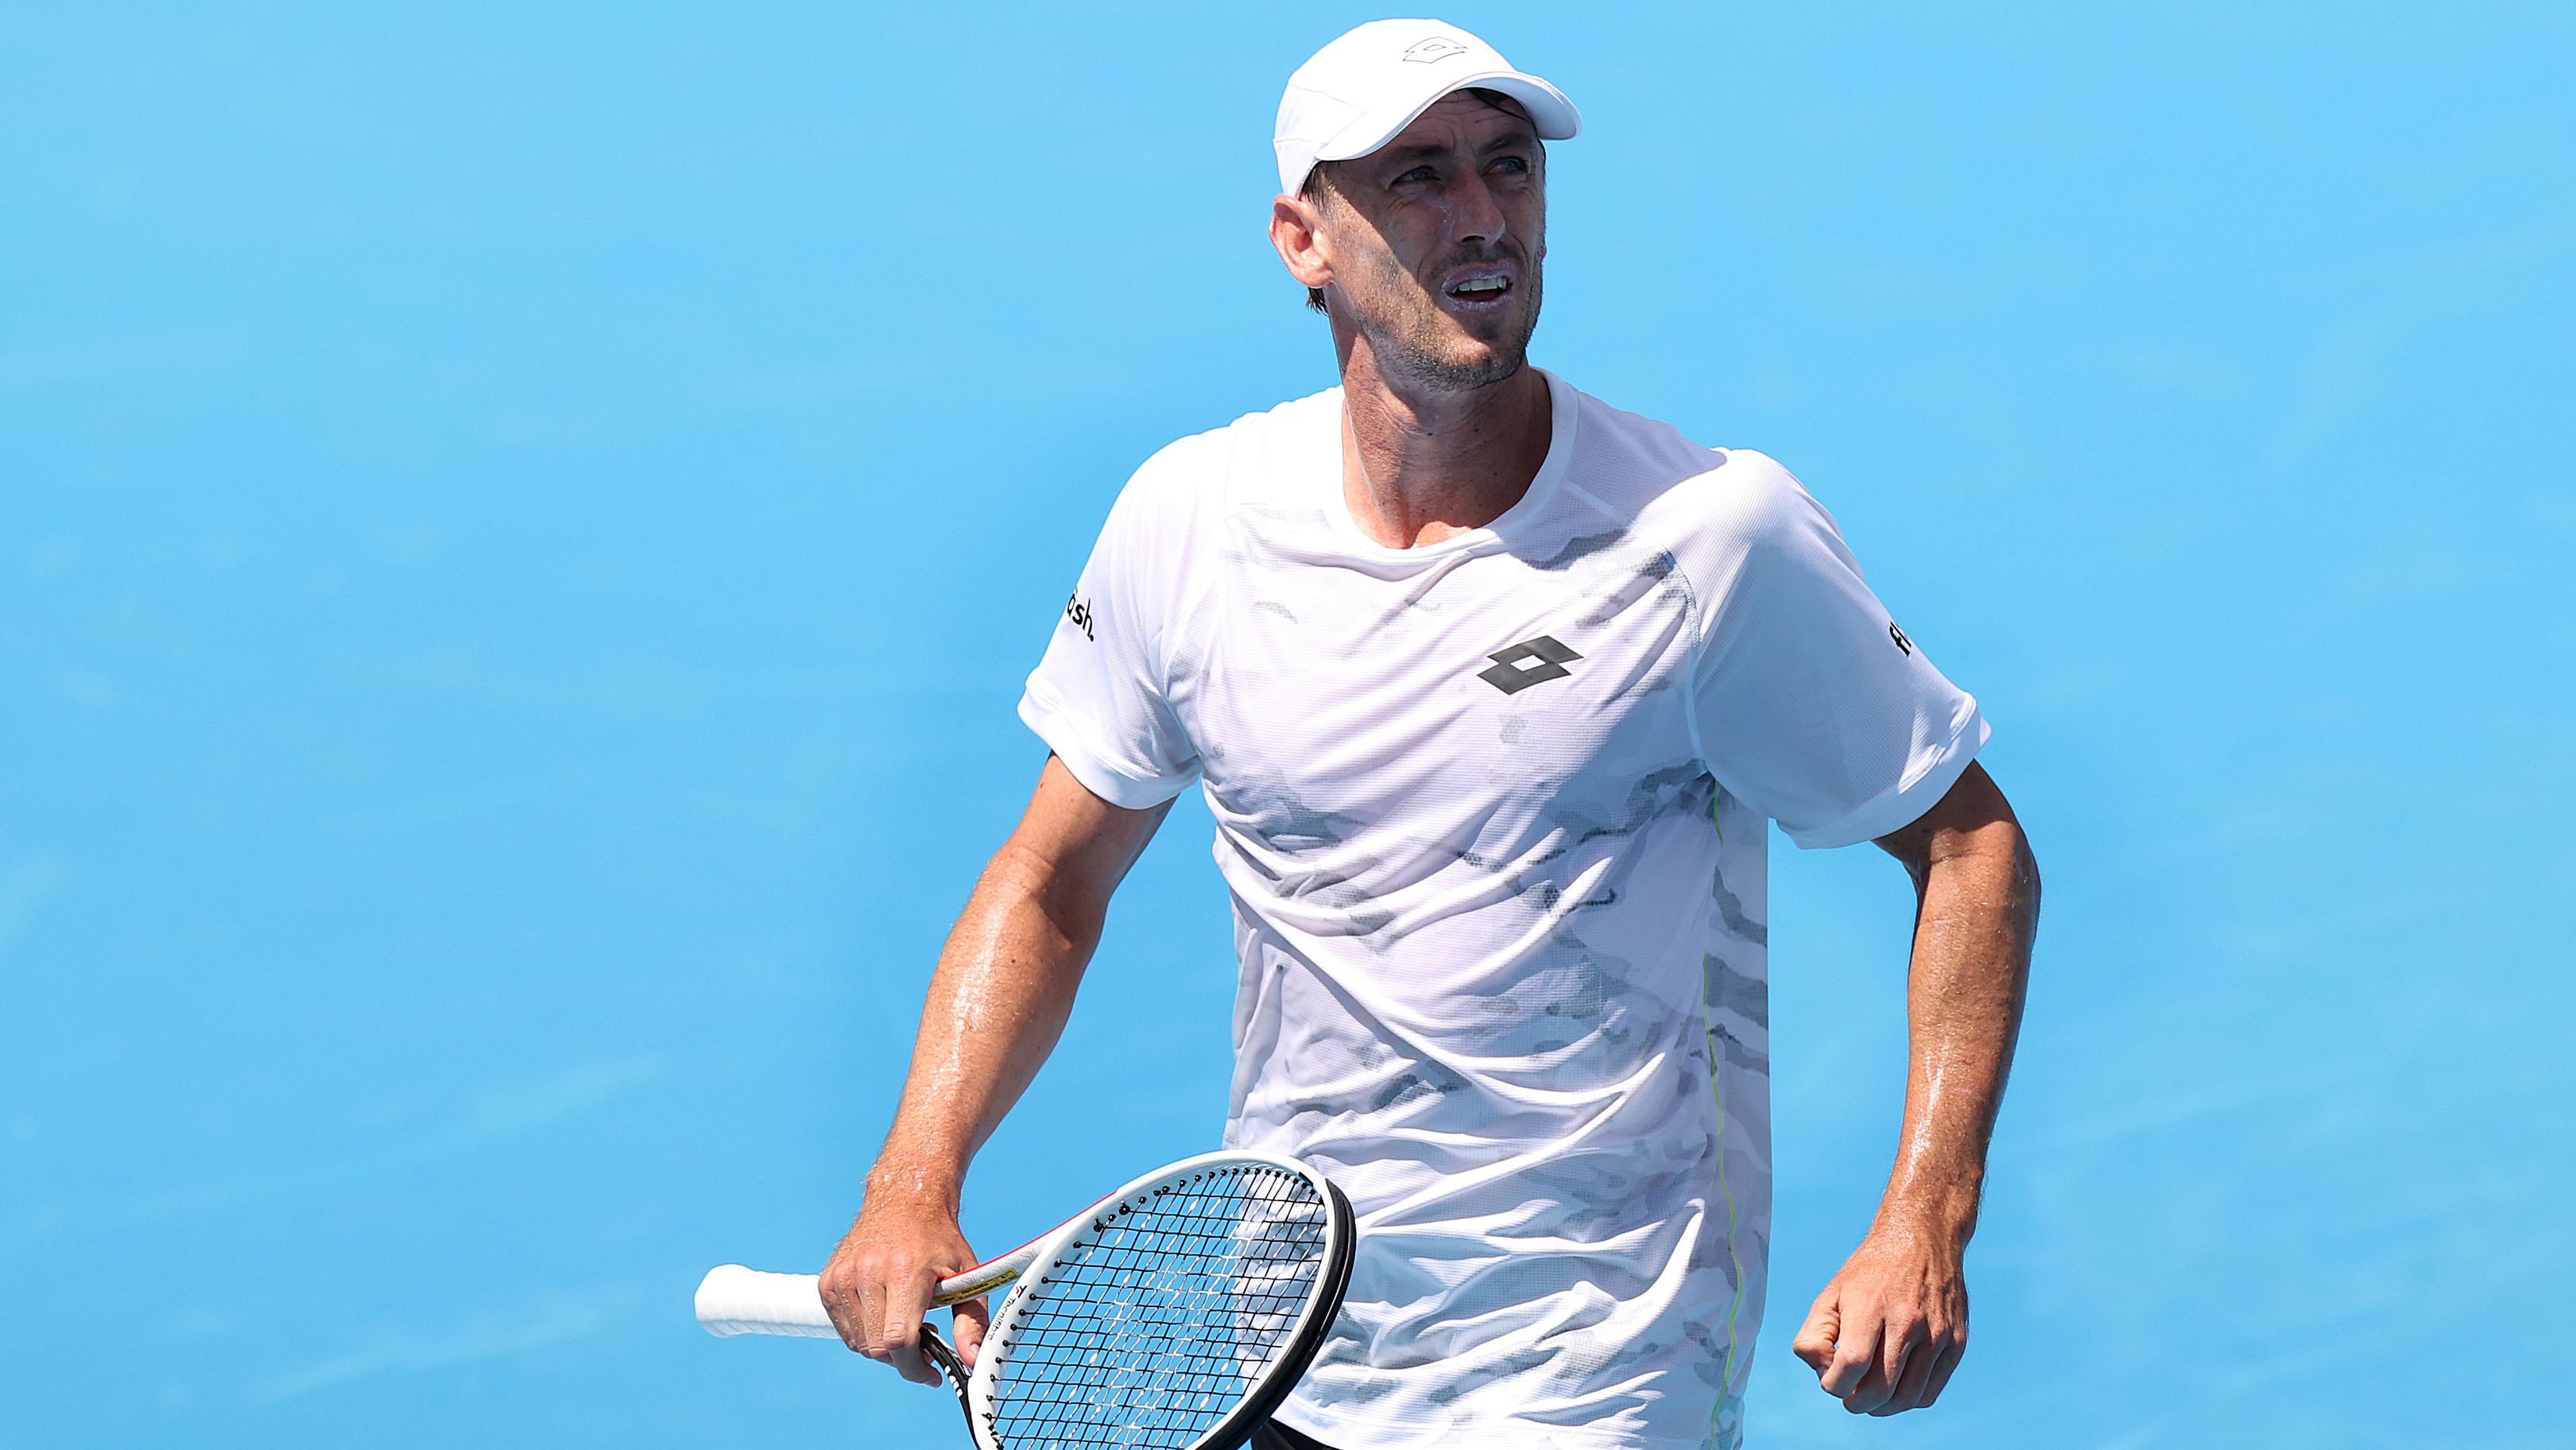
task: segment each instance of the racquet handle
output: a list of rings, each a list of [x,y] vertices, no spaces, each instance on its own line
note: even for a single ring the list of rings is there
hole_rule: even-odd
[[[696,1319],[709,1333],[719,1336],[758,1334],[838,1339],[838,1335],[820,1298],[818,1275],[761,1272],[730,1263],[708,1271],[695,1294]]]
[[[695,1317],[710,1333],[721,1337],[750,1334],[838,1339],[838,1335],[820,1298],[818,1275],[763,1272],[730,1263],[708,1271],[695,1295]],[[976,1297],[1017,1277],[1034,1258],[1034,1244],[941,1281],[933,1298],[933,1307],[945,1307]]]

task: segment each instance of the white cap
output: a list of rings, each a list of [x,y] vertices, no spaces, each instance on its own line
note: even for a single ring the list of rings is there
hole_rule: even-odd
[[[1510,96],[1525,108],[1543,140],[1567,139],[1579,134],[1581,118],[1573,104],[1547,80],[1513,69],[1499,52],[1464,29],[1437,20],[1401,19],[1368,22],[1329,42],[1291,75],[1280,106],[1273,136],[1283,193],[1298,193],[1316,163],[1364,157],[1382,147],[1443,96],[1460,89],[1489,88]]]

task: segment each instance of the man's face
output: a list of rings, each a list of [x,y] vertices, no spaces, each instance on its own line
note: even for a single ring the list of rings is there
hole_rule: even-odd
[[[1458,91],[1441,99],[1377,153],[1329,166],[1316,229],[1344,307],[1387,373],[1433,387],[1470,390],[1510,377],[1521,369],[1540,311],[1545,216],[1543,151],[1532,125],[1517,106]]]

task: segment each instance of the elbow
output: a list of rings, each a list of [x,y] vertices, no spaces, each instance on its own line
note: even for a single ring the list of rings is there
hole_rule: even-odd
[[[2027,946],[2027,938],[2034,933],[2041,907],[2043,886],[2039,865],[2026,835],[2016,822],[2014,826],[2011,863],[2011,900],[2023,926]]]

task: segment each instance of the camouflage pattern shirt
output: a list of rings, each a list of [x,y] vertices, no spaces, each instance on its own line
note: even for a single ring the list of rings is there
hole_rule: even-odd
[[[1910,823],[1945,793],[1989,735],[1975,701],[1939,674],[1868,589],[1832,518],[1770,457],[1704,447],[1553,379],[1552,444],[1525,496],[1488,526],[1411,549],[1385,548],[1360,533],[1342,500],[1338,389],[1175,443],[1144,464],[1120,496],[1021,704],[1021,714],[1086,787],[1121,807],[1151,807],[1198,781],[1216,821],[1215,855],[1232,894],[1240,953],[1228,1143],[1304,1157],[1352,1198],[1362,1232],[1346,1310],[1280,1419],[1326,1443],[1359,1447],[1732,1447],[1762,1307],[1770,1189],[1765,899],[1767,819],[1806,848],[1856,844]]]

